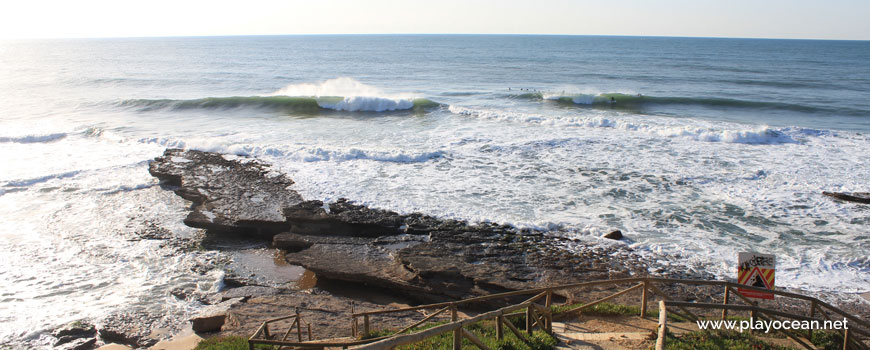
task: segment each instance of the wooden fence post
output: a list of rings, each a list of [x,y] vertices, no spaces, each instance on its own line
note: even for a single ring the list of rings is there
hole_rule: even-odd
[[[723,304],[726,305],[728,304],[730,293],[731,288],[730,287],[726,285],[725,290]],[[721,319],[724,320],[726,319],[728,309],[723,307]]]
[[[533,324],[532,317],[532,307],[530,304],[527,308],[525,317],[526,323],[526,331],[530,336],[533,332],[532,326]]]
[[[656,341],[656,350],[664,350],[666,334],[667,313],[666,308],[665,301],[661,300],[659,303],[659,322],[658,337]]]
[[[352,320],[351,329],[352,337],[355,338],[357,337],[358,325],[358,321],[356,316],[355,315],[355,304],[352,300],[351,303],[351,310]]]
[[[461,350],[462,346],[462,327],[453,330],[453,350]],[[451,321],[455,323],[458,319],[458,312],[456,304],[451,304]]]
[[[844,331],[843,350],[848,350],[850,338],[850,333],[848,328],[847,327]]]
[[[649,282],[646,278],[643,282],[642,293],[641,307],[640,316],[641,318],[645,318],[646,313],[647,309],[647,305],[648,295],[647,297],[648,290],[648,286]]]
[[[299,342],[302,342],[302,322],[298,306],[295,311],[296,311],[297,329],[297,337]]]
[[[370,326],[369,315],[367,314],[363,316],[363,321],[364,325],[363,326],[363,336],[368,336],[370,333]]]
[[[496,316],[495,323],[496,321],[496,337],[499,341],[503,340],[503,330],[502,326],[503,320],[503,316],[499,315],[500,316]]]

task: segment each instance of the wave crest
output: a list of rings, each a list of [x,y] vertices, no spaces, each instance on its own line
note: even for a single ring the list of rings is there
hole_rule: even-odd
[[[544,92],[531,92],[511,96],[522,99],[552,101],[557,103],[598,108],[607,108],[633,110],[639,110],[647,107],[658,106],[696,106],[721,109],[728,108],[780,110],[807,113],[832,113],[857,116],[867,116],[867,111],[838,107],[812,106],[803,104],[768,101],[734,99],[715,97],[686,97],[656,96],[628,93],[576,93],[563,91],[558,93]]]
[[[44,143],[53,142],[64,138],[69,135],[66,133],[50,133],[52,134],[34,135],[12,136],[0,136],[0,143],[20,143],[24,144],[31,143]]]

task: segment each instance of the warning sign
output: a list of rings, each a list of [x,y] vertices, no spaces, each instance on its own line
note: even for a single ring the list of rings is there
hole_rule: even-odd
[[[774,290],[775,272],[775,255],[746,252],[740,252],[738,255],[738,283],[743,285]],[[774,299],[774,294],[740,288],[738,288],[738,292],[744,296],[749,298]]]

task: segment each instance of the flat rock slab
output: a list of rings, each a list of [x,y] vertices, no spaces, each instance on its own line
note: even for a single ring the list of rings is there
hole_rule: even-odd
[[[294,184],[291,179],[268,171],[268,166],[250,159],[204,152],[169,149],[150,164],[149,171],[165,184],[178,187],[175,193],[195,203],[185,223],[215,232],[228,232],[244,235],[263,235],[272,238],[273,246],[287,251],[285,257],[288,264],[301,266],[315,273],[319,278],[359,283],[387,289],[420,302],[442,301],[508,291],[589,280],[626,277],[646,272],[646,264],[625,245],[598,247],[593,243],[570,242],[558,237],[493,223],[471,224],[463,221],[439,219],[419,213],[405,214],[357,205],[343,198],[328,204],[315,200],[304,200],[288,186]]]
[[[235,305],[243,301],[242,297],[227,300],[216,305],[209,306],[203,309],[195,316],[191,318],[192,328],[194,332],[213,332],[220,331],[222,327],[225,323],[230,309]]]
[[[303,202],[301,196],[288,188],[293,184],[292,180],[281,175],[270,172],[266,166],[251,159],[214,153],[173,149],[167,149],[162,157],[155,159],[149,166],[149,172],[168,186],[176,187],[176,194],[195,203],[192,211],[184,221],[189,226],[218,231],[245,232],[267,235],[284,229],[285,221],[283,209]]]

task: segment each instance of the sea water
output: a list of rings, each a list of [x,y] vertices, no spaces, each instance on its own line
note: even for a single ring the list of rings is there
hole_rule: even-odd
[[[194,237],[198,232],[181,224],[189,205],[165,189],[147,171],[148,162],[169,146],[256,157],[291,177],[305,199],[340,199],[403,213],[417,212],[475,222],[497,222],[607,244],[626,244],[654,261],[656,269],[679,271],[706,270],[719,278],[734,278],[738,251],[757,251],[777,255],[776,285],[820,292],[861,293],[870,290],[870,206],[833,200],[821,191],[870,191],[870,42],[585,36],[270,36],[271,37],[85,39],[0,42],[0,344],[39,344],[47,329],[83,317],[98,322],[112,311],[133,309],[164,316],[168,324],[178,323],[201,306],[195,298],[180,299],[171,292],[183,287],[203,295],[221,289],[221,269],[207,270],[219,252],[178,250],[136,235],[150,224],[169,229],[177,237]],[[614,243],[598,237],[619,228],[628,239]]]

